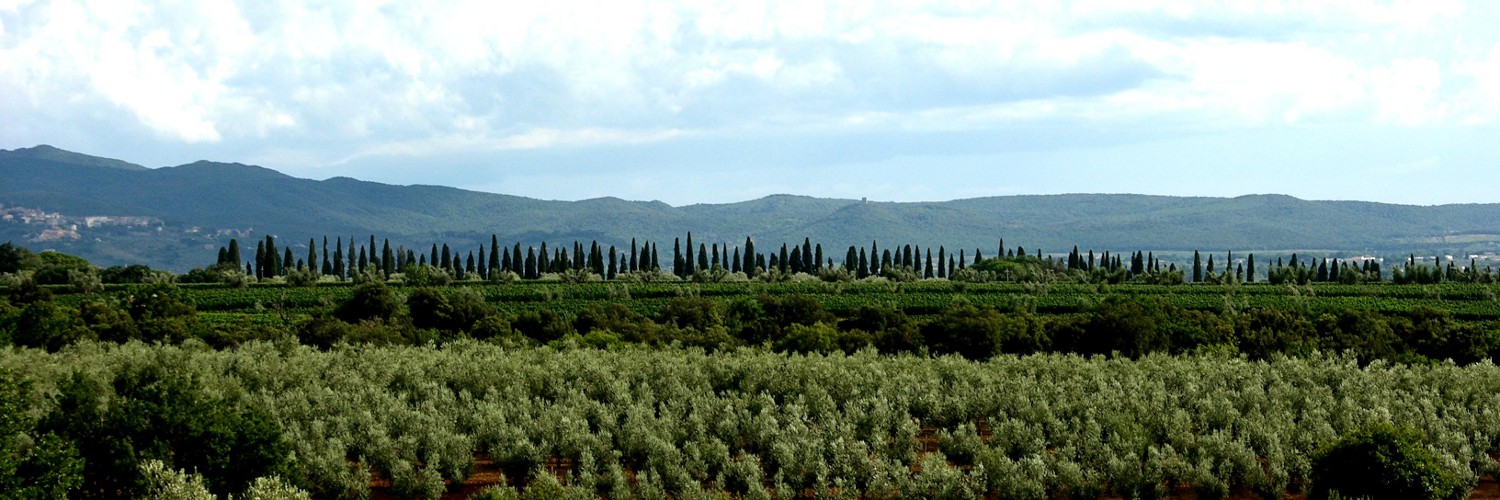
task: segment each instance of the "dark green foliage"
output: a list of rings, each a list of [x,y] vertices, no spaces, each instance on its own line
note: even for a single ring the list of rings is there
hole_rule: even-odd
[[[164,358],[122,367],[101,379],[79,372],[60,385],[54,411],[45,416],[38,428],[75,442],[88,444],[79,447],[84,463],[82,496],[108,498],[139,495],[142,484],[138,465],[148,459],[164,460],[175,469],[193,470],[203,475],[210,490],[219,495],[242,492],[254,478],[287,472],[290,447],[282,441],[280,429],[267,414],[230,397],[206,393],[194,377],[187,376],[183,360]]]
[[[478,321],[493,314],[494,310],[484,303],[483,298],[470,288],[459,287],[442,289],[432,288],[421,288],[412,292],[406,300],[413,326],[420,328],[432,328],[449,332],[470,332]]]
[[[336,318],[351,323],[372,319],[388,320],[397,315],[401,309],[401,303],[390,288],[380,281],[370,281],[356,285],[352,297],[337,307],[333,313]]]
[[[103,283],[118,284],[143,284],[154,272],[148,267],[143,265],[135,264],[123,267],[114,266],[101,270],[99,274],[100,279]],[[239,265],[230,260],[213,267],[217,268],[224,267],[237,270]]]
[[[32,255],[26,259],[26,269],[34,271],[32,279],[38,283],[46,285],[69,284],[69,272],[88,272],[94,269],[89,262],[79,257],[52,251],[45,251]]]
[[[642,343],[654,343],[658,340],[656,337],[657,325],[645,316],[628,308],[621,304],[612,302],[592,305],[580,311],[574,322],[575,330],[584,335],[598,331],[606,331],[618,335],[623,340]],[[688,308],[679,306],[677,314],[686,314],[683,310]]]
[[[702,331],[725,327],[726,309],[723,303],[715,300],[700,298],[675,298],[668,302],[662,309],[657,318],[661,324],[674,326],[678,328],[693,329]]]
[[[575,333],[570,322],[566,317],[549,309],[537,309],[520,313],[510,321],[511,326],[518,332],[528,338],[545,343],[560,339],[571,333]]]
[[[1314,459],[1311,475],[1312,486],[1307,497],[1312,500],[1325,500],[1335,491],[1344,498],[1397,499],[1459,499],[1467,497],[1471,485],[1464,484],[1456,473],[1445,468],[1438,458],[1425,448],[1422,436],[1415,430],[1377,422],[1339,440]]]
[[[30,251],[24,247],[16,245],[11,242],[7,242],[0,246],[0,273],[15,273],[23,269],[31,268],[30,262],[33,257]]]
[[[936,318],[922,327],[922,336],[930,352],[937,355],[958,354],[968,359],[983,360],[1002,352],[1002,346],[1008,341],[1013,342],[1017,349],[1030,352],[1039,349],[1040,339],[1031,339],[1023,322],[1018,325],[992,308],[979,308],[969,305],[959,305],[946,310]]]
[[[873,306],[859,306],[849,317],[838,323],[842,330],[864,332],[872,336],[872,344],[883,353],[917,352],[924,344],[917,324],[903,312],[893,307],[883,305]]]
[[[84,465],[73,442],[49,432],[40,434],[36,428],[37,422],[31,411],[35,406],[30,381],[11,371],[0,367],[0,499],[65,498],[82,486]],[[23,435],[30,443],[23,441]]]
[[[178,287],[170,285],[152,285],[132,290],[124,299],[129,314],[139,329],[140,339],[149,342],[179,343],[189,338],[198,320],[195,306]]]
[[[34,302],[21,309],[14,323],[14,330],[11,334],[11,341],[18,346],[39,348],[56,351],[69,344],[92,336],[91,332],[86,329],[78,317],[78,310],[48,300]]]

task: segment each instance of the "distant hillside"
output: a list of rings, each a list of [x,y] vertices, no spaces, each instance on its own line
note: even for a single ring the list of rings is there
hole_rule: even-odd
[[[591,241],[628,247],[631,237],[655,241],[668,253],[673,239],[692,230],[696,242],[738,244],[753,236],[762,249],[810,236],[838,257],[849,244],[929,244],[992,251],[1002,237],[1008,244],[1064,253],[1074,245],[1097,250],[1322,250],[1356,252],[1402,252],[1426,249],[1492,250],[1500,235],[1500,204],[1421,207],[1362,202],[1306,201],[1276,194],[1221,198],[1086,194],[996,197],[925,203],[868,202],[780,195],[731,204],[670,205],[605,198],[571,202],[542,200],[434,186],[397,186],[344,178],[319,181],[291,177],[263,167],[202,161],[181,166],[150,169],[126,162],[39,146],[0,153],[0,241],[15,241],[35,249],[52,248],[80,255],[99,264],[141,263],[179,271],[212,263],[215,249],[233,237],[250,240],[270,234],[304,251],[308,238],[390,238],[393,244],[425,248],[437,241],[473,248],[494,234],[507,243]]]

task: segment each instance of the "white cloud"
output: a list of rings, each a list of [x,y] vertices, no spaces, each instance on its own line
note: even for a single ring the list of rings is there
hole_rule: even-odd
[[[1080,120],[1102,123],[1140,123],[1153,117],[1226,128],[1309,122],[1429,124],[1488,122],[1500,109],[1500,43],[1469,5],[1450,0],[1216,1],[1163,0],[1132,2],[1102,0],[973,2],[739,1],[498,2],[477,0],[423,4],[340,1],[312,4],[297,1],[160,3],[120,0],[28,2],[0,1],[0,110],[10,117],[45,112],[77,115],[82,124],[108,107],[163,138],[187,143],[304,142],[342,149],[335,154],[281,155],[288,158],[415,154],[441,146],[483,148],[542,148],[646,140],[719,131],[890,129],[921,131],[971,130],[1033,121]],[[1486,57],[1458,60],[1449,55],[1455,37],[1493,48]]]

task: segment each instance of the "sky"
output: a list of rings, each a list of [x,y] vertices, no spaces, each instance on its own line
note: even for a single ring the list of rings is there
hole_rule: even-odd
[[[1019,194],[1106,193],[1212,196],[1276,193],[1306,198],[1428,204],[1500,202],[1500,2],[1439,0],[1201,1],[1148,0],[1009,1],[513,1],[389,2],[365,0],[315,2],[195,0],[177,2],[0,0],[0,149],[45,145],[157,167],[209,160],[255,164],[313,180],[342,176],[395,184],[432,184],[548,199],[573,200],[609,196],[674,204],[735,202],[776,194],[897,201],[930,201]]]

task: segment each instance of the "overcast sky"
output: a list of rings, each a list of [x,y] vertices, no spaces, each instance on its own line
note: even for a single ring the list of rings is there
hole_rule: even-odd
[[[1420,204],[1500,201],[1500,2],[1431,0],[962,2],[854,1],[630,1],[317,2],[188,0],[181,2],[0,0],[0,149],[46,144],[156,167],[205,159],[258,164],[304,178],[343,176],[399,184],[436,184],[550,199],[617,197],[679,204],[739,201],[776,193],[908,201],[1001,195],[1094,192],[1227,196],[1276,192],[1311,199],[1354,199]]]

